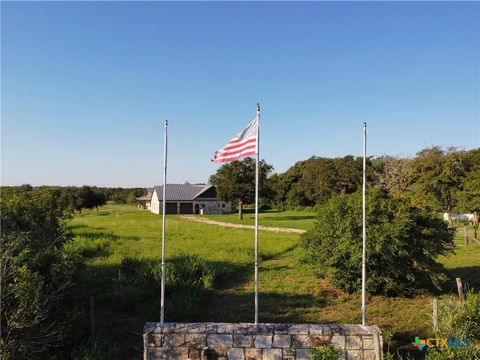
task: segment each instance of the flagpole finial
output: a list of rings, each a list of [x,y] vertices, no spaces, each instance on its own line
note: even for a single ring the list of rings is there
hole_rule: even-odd
[[[257,104],[257,111],[260,111],[260,105],[258,101]]]

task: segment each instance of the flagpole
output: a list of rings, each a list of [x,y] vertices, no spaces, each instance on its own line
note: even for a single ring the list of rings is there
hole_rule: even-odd
[[[164,314],[165,282],[165,237],[166,215],[166,195],[167,173],[167,138],[168,120],[165,120],[164,127],[164,180],[163,184],[162,207],[162,251],[161,274],[161,299],[160,320],[160,324],[164,324]]]
[[[368,123],[364,122],[363,127],[363,175],[362,198],[362,207],[363,219],[362,224],[363,228],[362,235],[363,240],[362,251],[362,326],[366,326],[366,163],[367,141],[367,124]]]
[[[257,123],[256,150],[256,162],[255,185],[255,324],[258,324],[258,215],[259,193],[259,147],[260,125],[260,105],[261,104],[257,103],[256,117]]]

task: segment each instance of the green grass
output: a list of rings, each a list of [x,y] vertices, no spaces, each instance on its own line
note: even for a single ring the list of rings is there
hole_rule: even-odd
[[[264,226],[281,227],[301,229],[307,230],[312,229],[316,218],[316,212],[289,211],[285,211],[270,210],[259,213],[259,224]],[[243,220],[239,220],[237,214],[213,214],[203,215],[203,216],[212,220],[221,221],[230,223],[241,224],[254,225],[255,221],[254,211],[248,210],[243,215]]]
[[[132,358],[137,357],[142,347],[140,335],[144,322],[158,320],[159,294],[153,301],[153,305],[129,292],[116,281],[122,260],[127,257],[143,261],[158,260],[161,256],[161,216],[139,211],[133,206],[108,205],[98,211],[87,211],[77,216],[70,222],[76,236],[70,247],[83,253],[88,259],[86,268],[82,276],[86,299],[91,295],[95,295],[99,327],[110,337],[116,339],[124,354],[131,353]],[[325,280],[316,279],[312,268],[302,262],[302,250],[299,246],[301,236],[296,234],[261,231],[259,241],[259,253],[261,258],[259,279],[260,297],[260,322],[360,323],[360,294],[344,294]],[[220,276],[214,291],[200,312],[202,316],[190,320],[236,322],[253,320],[253,276],[254,236],[252,230],[228,228],[189,221],[174,214],[167,217],[167,260],[187,254],[195,254],[217,270]],[[375,296],[369,298],[367,311],[369,322],[393,333],[400,345],[407,344],[415,335],[424,336],[431,333],[431,296],[424,295],[414,298],[391,298]],[[480,275],[480,244],[474,243],[464,246],[462,233],[456,236],[456,254],[439,258],[446,266],[451,277],[445,296],[456,292],[454,277],[460,276],[478,291]],[[313,223],[314,213],[272,212],[262,213],[261,224],[266,225],[308,229]],[[216,220],[235,222],[235,215],[208,216]],[[246,222],[252,222],[253,214],[247,214]],[[172,322],[178,319],[166,318]],[[132,331],[138,334],[132,337]]]

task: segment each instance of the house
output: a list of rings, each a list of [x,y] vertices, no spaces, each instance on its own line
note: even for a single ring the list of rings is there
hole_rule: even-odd
[[[185,184],[167,184],[166,191],[166,214],[209,214],[232,213],[232,206],[230,202],[221,201],[217,198],[215,185],[194,185],[187,183]],[[162,213],[163,186],[154,186],[151,200],[150,211],[157,214]]]
[[[140,197],[135,198],[138,202],[138,209],[141,210],[150,210],[151,204],[151,200],[153,193],[154,188],[146,188],[146,190],[147,194]]]

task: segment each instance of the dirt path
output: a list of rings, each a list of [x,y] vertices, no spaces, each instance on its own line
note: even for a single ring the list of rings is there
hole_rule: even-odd
[[[249,229],[254,229],[254,225],[246,225],[230,223],[223,222],[211,220],[206,218],[199,217],[195,216],[185,215],[181,217],[187,220],[199,222],[214,225],[226,227],[236,228]],[[284,233],[295,233],[302,234],[306,232],[306,230],[290,228],[275,227],[263,226],[259,226],[259,230]]]

